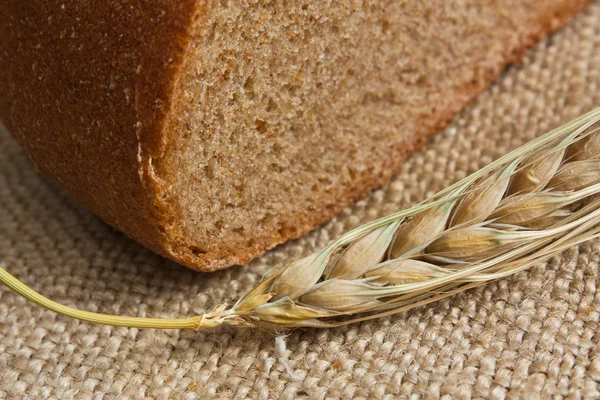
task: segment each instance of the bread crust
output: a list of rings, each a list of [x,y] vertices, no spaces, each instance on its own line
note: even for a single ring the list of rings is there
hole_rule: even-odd
[[[42,0],[39,5],[25,5],[19,0],[8,0],[0,33],[3,39],[0,61],[0,117],[34,161],[40,172],[55,179],[74,197],[103,219],[153,251],[194,269],[212,271],[244,263],[291,238],[299,237],[336,215],[341,209],[389,181],[392,175],[400,170],[404,159],[421,148],[431,136],[447,125],[454,115],[490,84],[506,65],[519,60],[527,48],[552,31],[562,26],[591,0],[564,1],[563,5],[536,17],[536,24],[517,46],[506,49],[501,63],[491,69],[479,70],[472,84],[458,89],[452,108],[436,111],[435,116],[417,122],[416,142],[408,148],[396,149],[401,156],[393,158],[385,172],[377,176],[361,176],[334,204],[296,216],[293,224],[264,237],[256,238],[252,247],[232,250],[229,256],[216,259],[213,253],[194,254],[175,237],[169,227],[175,216],[162,199],[167,186],[154,171],[153,160],[162,155],[166,143],[179,133],[169,129],[178,98],[175,91],[192,33],[204,14],[203,4],[193,0],[151,0],[141,4],[110,1],[81,4],[77,1],[57,3]]]
[[[110,1],[88,2],[71,1],[57,2],[52,1],[24,2],[20,0],[6,0],[2,5],[3,15],[0,33],[2,40],[0,58],[0,117],[35,163],[40,172],[56,180],[74,197],[103,219],[147,247],[165,256],[170,256],[168,240],[160,224],[165,215],[156,207],[151,157],[160,152],[165,138],[163,124],[172,104],[172,90],[188,41],[188,30],[198,10],[195,0],[153,0],[139,3]]]

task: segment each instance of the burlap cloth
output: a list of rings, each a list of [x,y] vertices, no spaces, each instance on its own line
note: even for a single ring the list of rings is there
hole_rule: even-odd
[[[301,329],[289,333],[283,359],[275,348],[275,336],[264,332],[226,328],[200,332],[144,330],[97,326],[58,316],[29,303],[0,286],[0,398],[162,398],[283,398],[437,398],[596,397],[600,395],[600,297],[597,293],[600,240],[572,249],[544,265],[433,304],[387,318],[331,330]],[[136,316],[184,317],[203,312],[217,303],[232,301],[254,285],[266,269],[313,251],[350,228],[415,203],[540,134],[600,105],[600,3],[596,3],[563,29],[528,52],[523,63],[508,70],[424,149],[406,162],[405,170],[390,183],[313,233],[278,248],[245,267],[209,274],[195,273],[155,255],[103,223],[47,179],[40,177],[21,149],[4,129],[0,133],[0,264],[40,292],[62,303],[93,311]],[[289,373],[281,360],[288,358]]]

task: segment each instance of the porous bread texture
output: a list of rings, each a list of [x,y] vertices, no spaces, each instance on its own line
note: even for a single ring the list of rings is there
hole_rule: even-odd
[[[402,160],[417,149],[480,91],[510,62],[516,59],[528,45],[564,22],[583,2],[520,0],[484,1],[435,1],[421,2],[375,1],[329,2],[255,2],[209,1],[196,26],[174,91],[178,96],[165,128],[172,133],[163,155],[152,160],[155,171],[162,183],[158,195],[169,216],[164,227],[175,259],[197,269],[214,270],[245,262],[289,238],[299,236],[331,217],[348,203],[387,181],[401,166]]]

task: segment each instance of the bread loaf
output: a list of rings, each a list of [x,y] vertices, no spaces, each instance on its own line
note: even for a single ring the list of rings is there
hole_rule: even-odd
[[[517,60],[528,46],[562,25],[590,1],[586,0],[338,1],[281,1],[111,0],[91,2],[3,0],[0,30],[0,117],[34,161],[41,173],[48,175],[100,217],[154,251],[190,267],[209,272],[245,262],[289,238],[296,237],[321,224],[346,205],[384,183],[401,167],[403,159],[416,150],[498,75],[506,64]]]

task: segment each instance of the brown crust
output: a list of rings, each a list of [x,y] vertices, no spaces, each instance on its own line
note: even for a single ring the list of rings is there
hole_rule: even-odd
[[[478,71],[478,78],[470,85],[459,89],[452,109],[438,110],[437,117],[417,121],[419,139],[410,148],[397,149],[404,157],[396,157],[382,175],[362,176],[334,205],[296,217],[293,225],[268,237],[256,238],[254,247],[236,251],[228,257],[216,259],[211,254],[195,255],[175,240],[165,228],[172,216],[161,201],[162,182],[153,172],[153,159],[161,155],[167,140],[178,132],[168,132],[170,111],[178,97],[173,93],[194,24],[199,23],[204,10],[194,1],[152,0],[141,5],[137,1],[128,7],[108,1],[82,4],[76,1],[60,4],[47,1],[40,6],[28,6],[20,0],[10,0],[3,6],[6,16],[0,28],[4,48],[0,55],[0,116],[43,173],[59,181],[65,189],[103,219],[152,250],[194,269],[211,271],[246,262],[288,239],[301,236],[334,216],[344,207],[389,181],[392,175],[400,170],[404,159],[422,147],[430,137],[445,126],[454,115],[490,84],[506,65],[519,60],[527,48],[552,31],[562,26],[591,0],[565,1],[563,6],[532,18],[531,31],[515,48],[507,49],[502,62],[491,69]]]
[[[61,2],[45,1],[30,3],[19,0],[9,0],[2,5],[4,17],[0,29],[2,48],[0,55],[0,117],[34,161],[40,172],[57,180],[68,192],[109,223],[155,251],[168,256],[165,246],[166,238],[158,223],[160,216],[154,204],[153,186],[151,182],[151,156],[160,150],[163,141],[162,124],[171,106],[173,78],[177,73],[187,41],[187,33],[197,2],[193,0],[157,0],[135,3],[108,1],[90,2],[68,1]]]

